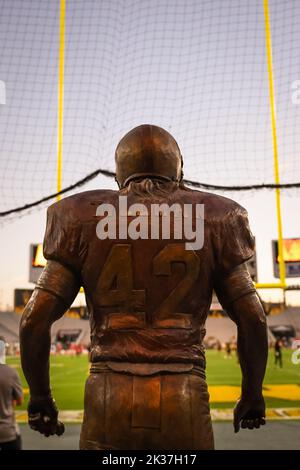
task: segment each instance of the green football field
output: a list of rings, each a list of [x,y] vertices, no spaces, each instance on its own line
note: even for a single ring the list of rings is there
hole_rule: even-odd
[[[51,356],[51,382],[53,394],[61,410],[82,410],[83,404],[84,384],[88,374],[89,364],[86,356],[77,357]],[[274,366],[274,353],[270,350],[268,365],[264,383],[264,391],[267,407],[272,408],[300,407],[300,365],[294,365],[291,361],[291,351],[287,350],[283,352],[283,369]],[[225,358],[225,353],[210,350],[206,352],[207,360],[207,378],[211,399],[211,408],[232,408],[238,395],[241,378],[240,369],[235,356],[229,359]],[[21,376],[25,394],[25,401],[21,409],[26,409],[28,398],[28,387],[20,366],[20,358],[8,358],[8,364],[16,367]]]

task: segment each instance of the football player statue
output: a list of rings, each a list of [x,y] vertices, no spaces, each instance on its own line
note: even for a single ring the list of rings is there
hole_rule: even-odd
[[[230,199],[185,187],[182,181],[182,156],[177,143],[167,131],[154,125],[142,125],[130,131],[118,144],[115,155],[118,191],[102,189],[79,193],[65,198],[49,207],[43,248],[47,264],[23,313],[20,330],[22,367],[30,389],[28,413],[30,427],[46,436],[63,433],[64,427],[58,419],[58,410],[52,397],[49,379],[49,356],[51,337],[51,325],[63,315],[73,302],[81,286],[84,290],[91,325],[91,370],[85,386],[84,413],[80,442],[80,449],[164,450],[213,449],[214,444],[205,374],[205,353],[203,343],[205,324],[214,290],[228,315],[237,325],[239,358],[242,374],[241,394],[234,411],[234,430],[258,428],[265,423],[265,406],[262,394],[262,385],[267,359],[267,339],[265,315],[245,263],[253,254],[254,244],[245,209]],[[175,224],[179,219],[195,230],[200,219],[203,223],[203,242],[193,247]],[[150,220],[149,214],[155,215],[152,207],[158,207],[156,224]],[[180,209],[192,208],[180,219]],[[196,206],[204,209],[195,212]]]

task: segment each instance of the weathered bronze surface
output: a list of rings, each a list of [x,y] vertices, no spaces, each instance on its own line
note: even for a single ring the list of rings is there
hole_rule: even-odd
[[[153,132],[147,126],[132,133],[128,143],[127,136],[118,146],[116,162],[121,191],[98,190],[81,193],[64,199],[49,208],[44,243],[44,254],[48,263],[36,289],[24,312],[21,325],[21,349],[23,369],[30,387],[29,422],[32,427],[46,435],[62,432],[55,409],[49,412],[49,356],[51,324],[62,315],[75,298],[80,286],[84,287],[91,325],[91,373],[86,384],[84,420],[80,445],[82,449],[213,449],[213,440],[205,376],[205,354],[203,344],[205,326],[214,288],[227,312],[238,327],[238,352],[243,375],[242,394],[235,410],[234,427],[237,432],[241,425],[250,429],[264,424],[264,402],[262,396],[262,386],[267,354],[266,324],[262,308],[244,263],[253,253],[253,237],[249,228],[246,210],[232,200],[208,193],[188,189],[181,184],[181,156],[176,142],[160,131],[154,131],[156,142],[153,148]],[[205,205],[204,248],[194,251],[185,249],[185,239],[175,239],[171,224],[171,239],[124,239],[117,234],[116,239],[100,240],[96,235],[97,222],[96,209],[101,203],[110,204],[117,209],[117,230],[120,224],[119,195],[127,196],[127,204],[142,203],[150,210],[153,203]],[[151,167],[153,161],[166,156],[172,161],[169,176],[165,165]],[[154,150],[158,152],[150,166],[141,164]],[[131,151],[136,154],[131,162]]]
[[[205,380],[198,376],[186,373],[168,373],[145,376],[111,372],[106,372],[99,374],[91,374],[86,383],[85,400],[85,412],[80,444],[82,449],[127,449],[132,450],[141,449],[150,450],[213,449],[213,436],[208,401],[208,394]]]
[[[148,125],[142,125],[133,129],[122,138],[116,149],[115,155],[116,167],[116,179],[120,188],[125,187],[133,179],[140,177],[151,177],[158,176],[169,180],[180,181],[183,175],[182,167],[183,163],[179,147],[174,138],[166,131],[158,126]]]

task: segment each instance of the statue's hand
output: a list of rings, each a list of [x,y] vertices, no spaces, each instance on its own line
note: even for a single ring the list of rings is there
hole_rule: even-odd
[[[265,403],[262,395],[257,398],[253,399],[248,397],[242,397],[238,400],[234,410],[234,430],[236,434],[239,431],[240,427],[244,429],[248,428],[249,429],[259,428],[261,425],[265,425]]]
[[[58,414],[58,410],[55,401],[50,395],[46,395],[48,396],[31,397],[28,406],[28,419],[29,425],[32,429],[37,431],[47,437],[55,434],[59,436],[63,434],[65,429],[63,423],[57,420]]]

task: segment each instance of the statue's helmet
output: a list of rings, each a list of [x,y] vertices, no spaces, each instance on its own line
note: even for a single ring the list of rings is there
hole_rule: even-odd
[[[168,181],[181,181],[183,176],[182,168],[183,164],[181,153],[177,143],[170,133],[160,127],[152,125],[140,125],[130,131],[122,138],[117,147],[115,152],[116,172],[116,180],[120,188],[125,187],[130,181],[142,178],[157,178]]]

